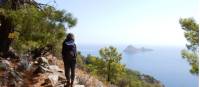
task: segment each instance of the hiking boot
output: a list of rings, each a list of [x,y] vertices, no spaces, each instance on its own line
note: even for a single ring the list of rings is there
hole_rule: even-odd
[[[69,87],[73,87],[73,82],[75,81],[71,81],[71,85],[70,83],[71,86]]]
[[[65,85],[63,86],[66,87],[70,87],[70,81],[67,81]]]

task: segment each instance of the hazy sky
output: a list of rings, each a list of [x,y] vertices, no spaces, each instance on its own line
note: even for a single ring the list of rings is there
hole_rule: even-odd
[[[198,11],[199,9],[198,4],[198,0],[56,0],[56,4],[53,5],[57,7],[55,8],[64,9],[67,11],[72,13],[78,20],[78,24],[68,32],[74,32],[76,37],[76,42],[79,44],[131,44],[162,45],[175,45],[184,46],[186,42],[183,33],[179,24],[179,18],[192,17],[196,19],[200,18],[196,16],[199,15]]]

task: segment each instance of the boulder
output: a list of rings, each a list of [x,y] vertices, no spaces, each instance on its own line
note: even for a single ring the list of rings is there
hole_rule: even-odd
[[[50,80],[52,86],[56,86],[56,85],[58,82],[58,76],[59,78],[58,74],[54,73],[52,73],[48,75],[48,79]]]

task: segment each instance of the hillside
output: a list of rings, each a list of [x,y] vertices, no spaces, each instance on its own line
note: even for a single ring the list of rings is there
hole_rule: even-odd
[[[63,86],[65,82],[65,77],[63,67],[63,61],[57,58],[51,54],[50,53],[46,53],[45,55],[35,58],[34,58],[27,54],[27,55],[16,59],[12,58],[6,58],[8,59],[0,58],[0,80],[1,78],[0,86],[3,87],[63,87]],[[96,76],[91,75],[86,68],[82,68],[78,67],[76,69],[75,86],[73,87],[119,87],[116,85],[112,85],[107,82],[98,80],[98,77]],[[149,76],[145,75],[140,75],[138,80],[147,85],[151,85],[151,87],[163,87],[160,82],[156,80]],[[133,77],[137,77],[138,79],[138,76],[134,76],[134,74],[132,74]],[[135,73],[131,71],[130,71],[130,73]],[[150,87],[148,86],[147,86],[145,87]]]
[[[0,86],[3,87],[64,87],[65,81],[65,77],[63,67],[63,62],[50,54],[49,55],[38,57],[35,59],[31,58],[31,56],[28,56],[17,59],[8,58],[8,59],[1,58],[0,61],[0,80],[1,78]],[[89,75],[89,74],[82,70],[78,68],[76,70],[75,87],[104,87],[104,85],[102,82],[95,78]]]

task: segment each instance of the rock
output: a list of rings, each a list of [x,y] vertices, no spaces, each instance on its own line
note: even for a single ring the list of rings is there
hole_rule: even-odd
[[[24,58],[21,58],[19,63],[18,64],[18,70],[19,70],[23,71],[28,69],[31,65],[29,62],[27,57],[22,57]]]
[[[54,61],[52,59],[50,64],[48,60],[54,58],[55,60],[57,59],[53,57],[55,56],[43,57],[39,57],[35,59],[28,59],[31,57],[25,56],[21,58],[19,62],[10,61],[6,60],[0,60],[0,71],[3,71],[2,75],[0,72],[0,87],[30,87],[28,86],[35,87],[64,87],[64,85],[66,82],[66,78],[64,74],[64,69],[59,68],[59,65],[56,65],[52,62]],[[77,69],[74,83],[74,87],[104,87],[103,83],[97,79],[87,74],[78,74],[77,72],[81,71]],[[61,67],[62,65],[62,64],[60,65]],[[53,64],[55,65],[51,65],[52,64]]]
[[[144,74],[140,76],[140,79],[148,83],[158,85],[160,87],[164,87],[164,85],[159,81],[152,77],[153,76],[145,75]]]
[[[77,84],[84,85],[87,87],[104,87],[104,84],[102,82],[95,78],[85,73],[80,73],[80,70],[75,71],[77,72],[76,75]]]
[[[59,68],[57,65],[49,65],[49,69],[52,71],[63,72],[64,72],[64,70]]]
[[[140,50],[137,48],[131,45],[128,45],[124,50],[125,53],[132,54],[138,53]]]
[[[128,45],[124,50],[125,53],[130,54],[134,54],[142,52],[154,51],[152,49],[144,48],[145,47],[139,48],[137,48],[131,45]]]
[[[35,71],[33,72],[37,74],[38,73],[46,73],[44,72],[49,71],[48,68],[49,64],[47,59],[44,57],[41,57],[37,58],[37,60],[33,63],[36,64],[32,67],[36,67]]]
[[[83,85],[76,85],[73,87],[86,87]]]
[[[52,86],[56,86],[56,85],[58,82],[58,75],[55,73],[51,73],[53,74],[49,74],[48,78],[51,82]]]
[[[55,57],[51,54],[47,55],[46,58],[47,58],[50,65],[55,65],[57,61],[56,57]]]
[[[38,58],[38,62],[40,65],[44,65],[44,66],[49,64],[47,59],[44,57],[40,57]]]
[[[0,63],[0,71],[3,71],[8,70],[10,63],[9,61],[5,60],[1,60]]]
[[[52,82],[48,79],[45,79],[44,83],[41,84],[42,87],[52,86],[50,83]]]
[[[47,70],[45,71],[48,71],[49,75],[48,73],[48,79],[44,81],[46,82],[48,81],[52,84],[49,84],[49,86],[56,87],[62,87],[63,84],[64,86],[65,80],[64,71],[57,66],[55,65],[49,65],[47,69],[46,67]],[[44,84],[46,84],[45,82]]]

